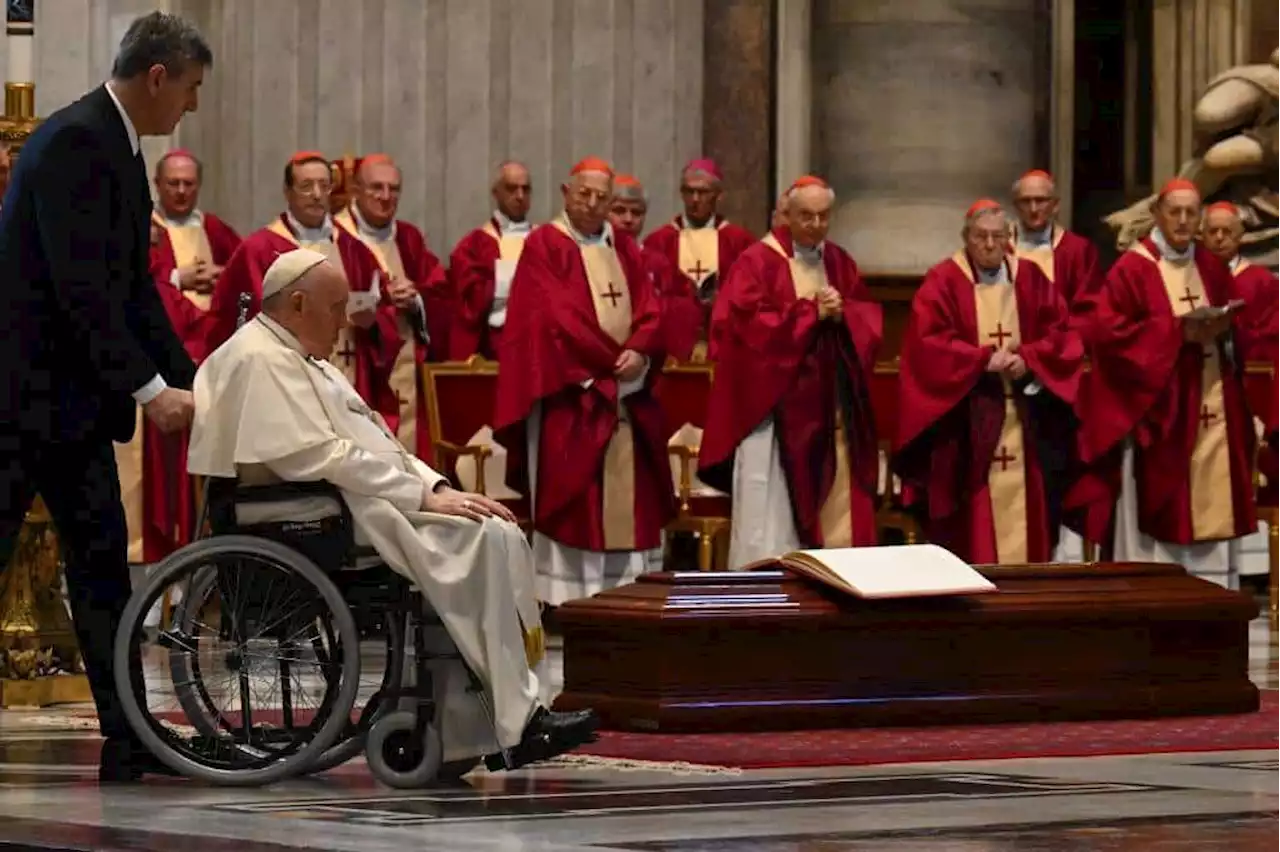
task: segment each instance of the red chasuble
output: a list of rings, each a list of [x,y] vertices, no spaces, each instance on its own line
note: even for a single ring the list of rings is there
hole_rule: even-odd
[[[515,263],[520,258],[527,234],[502,236],[499,224],[492,219],[484,225],[470,232],[459,241],[450,257],[450,288],[454,298],[453,317],[449,333],[449,360],[462,361],[478,353],[488,359],[496,359],[500,339],[505,329],[490,326],[489,318],[494,302],[496,286],[495,265],[500,259]]]
[[[757,238],[746,229],[717,217],[714,227],[686,228],[681,215],[647,235],[643,246],[662,255],[676,272],[678,284],[664,294],[664,311],[672,318],[672,328],[679,337],[669,342],[669,351],[682,359],[687,358],[680,353],[686,345],[691,352],[694,346],[688,343],[687,327],[696,321],[698,335],[692,344],[707,339],[707,329],[711,320],[711,307],[716,294],[738,257],[747,249],[757,242]]]
[[[191,541],[194,523],[194,494],[192,481],[185,471],[189,433],[165,434],[146,417],[138,406],[134,438],[126,444],[114,444],[121,495],[129,538],[128,557],[131,563],[140,564],[157,562]],[[170,322],[191,353],[193,329],[198,329],[204,313],[169,282],[170,267],[162,266],[153,246],[150,269]]]
[[[508,449],[511,486],[528,494],[524,423],[540,403],[541,417],[533,529],[567,546],[593,551],[631,551],[659,547],[662,529],[676,514],[667,443],[670,431],[652,389],[664,361],[658,303],[645,271],[639,248],[630,236],[614,233],[612,246],[581,246],[555,223],[540,226],[528,237],[511,289],[508,317],[499,352],[500,364],[494,425],[497,441]],[[613,373],[615,361],[626,348],[648,357],[651,363],[643,387],[620,400],[624,416],[620,416],[619,383]]]
[[[1065,301],[1076,325],[1085,320],[1091,303],[1088,297],[1097,291],[1102,282],[1097,250],[1091,242],[1075,233],[1054,225],[1050,245],[1031,249],[1016,247],[1016,254],[1020,259],[1032,261],[1057,288]],[[1017,247],[1017,234],[1015,229],[1012,242]]]
[[[298,248],[300,244],[283,216],[247,237],[226,266],[215,287],[209,311],[206,315],[207,331],[202,337],[206,348],[202,358],[230,337],[235,330],[241,293],[249,296],[247,318],[252,318],[260,311],[262,280],[271,263],[282,253]],[[344,330],[329,360],[341,369],[364,399],[371,400],[381,351],[380,326],[376,324],[367,330],[353,325]],[[301,245],[329,255],[340,262],[352,291],[368,291],[381,272],[379,262],[365,245],[336,226],[329,243]]]
[[[360,232],[349,208],[334,217],[335,224],[366,245],[387,274],[399,276],[413,282],[422,301],[426,319],[415,310],[403,311],[385,298],[378,311],[378,329],[372,407],[382,414],[388,426],[406,448],[428,462],[433,458],[431,438],[427,428],[426,399],[420,368],[423,362],[445,360],[450,311],[445,270],[435,255],[428,250],[422,231],[409,223],[396,220],[392,237],[383,242]]]
[[[242,240],[236,231],[214,214],[201,211],[199,224],[178,227],[170,225],[158,212],[153,212],[152,221],[157,227],[159,239],[153,243],[151,251],[153,264],[165,269],[169,272],[195,263],[197,259],[219,266],[225,266]],[[182,295],[202,310],[208,310],[212,296],[184,290]]]
[[[870,378],[882,333],[882,308],[871,300],[851,256],[829,241],[824,247],[821,267],[808,271],[794,257],[793,241],[787,228],[778,228],[762,241],[744,251],[725,280],[712,312],[711,336],[718,358],[700,450],[700,479],[727,494],[732,489],[735,454],[744,437],[772,415],[799,538],[806,547],[875,545],[874,505],[878,476],[878,446],[869,394]],[[821,275],[844,298],[843,322],[819,320],[816,298],[821,286]]]
[[[1248,306],[1240,317],[1241,333],[1240,339],[1245,361],[1269,364],[1272,370],[1272,384],[1274,390],[1279,369],[1277,354],[1280,332],[1280,281],[1267,269],[1240,259],[1233,272],[1238,295]],[[1265,410],[1251,412],[1263,421],[1269,433],[1277,430],[1278,405],[1273,389],[1273,398]]]
[[[1059,525],[1060,508],[1074,434],[1073,414],[1083,362],[1083,346],[1077,332],[1070,329],[1067,304],[1036,265],[1010,257],[1006,262],[1010,284],[979,285],[967,255],[962,252],[930,269],[915,296],[901,349],[899,426],[894,448],[894,467],[923,510],[928,537],[967,561],[980,564],[1042,562],[1050,559]],[[1014,384],[984,370],[995,349],[1015,346],[1028,367],[1028,375]],[[1041,388],[1029,394],[1034,380]]]
[[[1201,304],[1223,305],[1240,294],[1226,266],[1201,246],[1195,248],[1194,261],[1179,265],[1164,260],[1150,238],[1142,240],[1118,259],[1108,274],[1088,330],[1093,368],[1084,385],[1078,409],[1081,415],[1080,454],[1086,468],[1068,499],[1068,507],[1083,514],[1072,521],[1088,539],[1101,542],[1110,539],[1114,509],[1120,491],[1124,441],[1134,440],[1139,529],[1156,540],[1177,544],[1229,539],[1250,533],[1256,526],[1252,465],[1255,437],[1241,379],[1243,353],[1223,342],[1208,347],[1185,342],[1180,317]],[[1244,318],[1237,314],[1234,338],[1244,338]]]
[[[663,255],[645,246],[642,250],[642,258],[659,301],[663,327],[662,335],[667,353],[681,361],[688,361],[692,356],[695,346],[703,338],[704,320],[703,308],[690,287],[687,280]]]

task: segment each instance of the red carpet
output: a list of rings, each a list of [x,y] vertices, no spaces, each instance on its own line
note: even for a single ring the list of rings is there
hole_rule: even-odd
[[[1276,749],[1279,742],[1277,692],[1263,691],[1261,711],[1249,714],[1124,721],[982,725],[953,727],[849,729],[739,734],[658,734],[602,732],[599,741],[574,753],[600,757],[745,768],[844,766],[963,760],[1116,755],[1152,753]]]

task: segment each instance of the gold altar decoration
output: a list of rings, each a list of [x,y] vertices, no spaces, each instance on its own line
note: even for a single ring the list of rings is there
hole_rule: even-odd
[[[0,707],[36,706],[92,700],[76,638],[62,595],[62,564],[54,527],[44,502],[38,496],[27,514],[9,565],[0,574]],[[35,114],[34,83],[10,82],[4,84],[4,114],[0,119],[0,144],[7,146],[12,162],[18,159],[22,146],[40,123]]]
[[[42,500],[38,496],[26,518],[7,569],[0,576],[0,707],[45,706],[49,704],[90,701],[91,697],[76,639],[62,593],[62,563],[52,521]]]

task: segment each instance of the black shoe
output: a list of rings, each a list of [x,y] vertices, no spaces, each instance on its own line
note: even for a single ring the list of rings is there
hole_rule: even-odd
[[[594,710],[588,709],[571,712],[551,712],[540,706],[526,727],[519,743],[505,754],[501,752],[486,756],[485,765],[490,771],[513,770],[532,763],[550,759],[596,740],[600,720]]]
[[[141,742],[130,738],[111,737],[103,741],[99,769],[99,784],[139,782],[146,774],[180,777],[177,773],[156,759]]]

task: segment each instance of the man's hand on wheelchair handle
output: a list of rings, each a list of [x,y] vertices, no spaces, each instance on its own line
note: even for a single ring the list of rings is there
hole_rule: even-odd
[[[514,514],[503,504],[484,495],[459,491],[445,485],[434,491],[424,487],[422,506],[423,511],[469,518],[478,521],[495,516],[512,523],[516,522]]]

